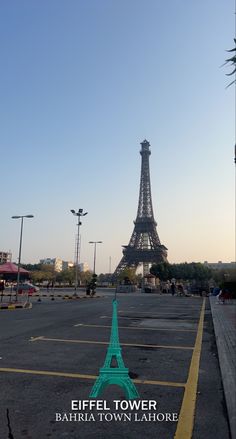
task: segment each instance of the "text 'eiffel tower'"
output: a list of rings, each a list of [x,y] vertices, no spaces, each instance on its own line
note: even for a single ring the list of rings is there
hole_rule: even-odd
[[[134,268],[136,269],[140,263],[143,263],[144,271],[145,275],[149,270],[149,264],[159,263],[167,261],[167,248],[161,244],[156,228],[157,224],[154,218],[152,203],[151,190],[150,173],[149,169],[150,143],[145,139],[141,144],[141,149],[140,153],[142,158],[141,167],[141,173],[139,199],[137,215],[136,219],[134,222],[134,229],[129,243],[127,246],[123,246],[123,256],[114,273],[116,277],[120,272],[127,267]]]
[[[134,384],[129,376],[129,369],[125,367],[122,357],[121,353],[121,349],[119,341],[118,327],[117,310],[117,302],[114,298],[113,302],[113,306],[112,325],[111,332],[110,341],[105,360],[104,364],[102,368],[100,368],[99,376],[96,381],[89,396],[91,398],[96,398],[101,395],[104,389],[109,385],[113,384],[120,386],[124,391],[125,395],[127,399],[133,399],[140,398],[136,388]]]

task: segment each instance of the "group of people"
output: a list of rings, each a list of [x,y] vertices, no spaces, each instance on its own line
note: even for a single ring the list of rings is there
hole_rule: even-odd
[[[214,287],[211,291],[211,296],[215,296],[216,298],[216,303],[219,304],[224,304],[231,299],[232,299],[232,293],[226,288],[221,288],[217,286],[218,287]]]
[[[184,289],[183,285],[180,283],[177,284],[173,282],[170,285],[168,282],[168,285],[162,285],[161,288],[161,292],[162,294],[171,293],[172,296],[176,295],[180,296],[184,296],[186,295]]]
[[[225,288],[222,288],[219,292],[219,293],[216,297],[217,300],[216,301],[217,304],[225,304],[225,302],[230,300],[232,297],[232,296],[229,291]]]
[[[170,288],[172,296],[174,296],[176,294],[179,296],[185,296],[185,294],[184,289],[182,284],[178,284],[177,286],[174,282],[172,282]]]

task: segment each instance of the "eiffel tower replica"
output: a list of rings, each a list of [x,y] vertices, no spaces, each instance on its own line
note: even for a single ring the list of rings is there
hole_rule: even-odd
[[[116,298],[113,301],[113,306],[112,325],[111,332],[110,341],[105,360],[104,364],[102,368],[100,368],[99,376],[96,381],[93,387],[89,396],[91,398],[96,398],[101,395],[104,389],[109,385],[114,384],[120,386],[124,391],[126,399],[135,399],[140,397],[136,388],[134,384],[129,376],[129,369],[125,367],[122,357],[118,331],[117,304]]]
[[[141,148],[140,153],[142,158],[141,167],[141,173],[139,197],[137,216],[134,222],[134,229],[129,244],[123,247],[123,256],[114,273],[116,279],[121,271],[128,267],[136,269],[141,262],[143,266],[144,275],[149,273],[149,264],[159,263],[167,261],[167,248],[161,244],[156,228],[157,224],[154,218],[152,203],[151,190],[150,173],[149,169],[150,143],[145,139],[141,144]]]

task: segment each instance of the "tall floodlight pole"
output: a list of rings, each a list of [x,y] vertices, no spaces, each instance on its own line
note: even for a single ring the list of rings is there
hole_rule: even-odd
[[[78,284],[78,274],[79,256],[79,251],[80,237],[79,233],[80,225],[82,225],[81,221],[80,220],[81,217],[87,215],[88,212],[83,213],[83,209],[79,209],[78,212],[75,212],[75,210],[71,209],[71,212],[73,215],[78,217],[77,232],[76,252],[76,257],[75,276],[75,291],[76,291]]]
[[[94,260],[93,273],[96,274],[96,245],[100,243],[102,243],[102,241],[89,241],[90,244],[94,244]]]
[[[32,218],[35,216],[31,215],[25,215],[21,216],[12,216],[12,219],[21,219],[20,239],[19,248],[18,264],[17,279],[17,283],[16,296],[15,300],[17,303],[18,297],[19,288],[20,276],[20,272],[21,256],[22,242],[23,226],[23,222],[24,218]]]

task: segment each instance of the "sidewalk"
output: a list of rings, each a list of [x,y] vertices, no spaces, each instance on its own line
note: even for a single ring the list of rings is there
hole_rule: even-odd
[[[231,303],[226,303],[223,305],[216,304],[216,297],[209,297],[211,308],[218,353],[221,372],[229,420],[232,439],[236,439],[236,300],[231,301]]]

